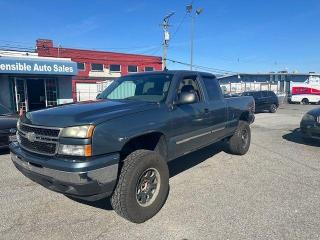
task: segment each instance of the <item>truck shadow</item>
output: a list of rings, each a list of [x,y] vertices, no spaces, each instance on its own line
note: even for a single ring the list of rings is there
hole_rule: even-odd
[[[291,132],[282,136],[282,138],[288,141],[300,144],[306,145],[319,147],[320,146],[320,142],[318,142],[312,139],[307,139],[303,138],[301,132],[299,128],[292,130]]]
[[[3,155],[9,154],[10,153],[9,149],[0,149],[0,156]]]
[[[192,168],[208,159],[217,154],[225,149],[225,145],[222,141],[217,143],[213,144],[186,155],[173,160],[168,163],[170,178],[175,176],[187,170]],[[90,201],[72,198],[68,197],[70,199],[79,203],[87,205],[93,207],[105,210],[113,210],[110,202],[110,198],[98,200],[99,201]]]

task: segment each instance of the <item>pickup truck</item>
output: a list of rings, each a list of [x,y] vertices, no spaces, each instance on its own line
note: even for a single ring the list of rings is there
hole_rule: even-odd
[[[164,205],[169,191],[169,172],[167,162],[186,154],[224,139],[231,154],[243,155],[249,150],[251,136],[249,124],[254,121],[254,98],[245,96],[226,99],[224,98],[218,81],[214,75],[207,73],[179,70],[181,71],[168,71],[139,73],[121,77],[116,80],[98,96],[96,100],[69,104],[27,113],[21,117],[17,124],[17,142],[13,142],[10,146],[12,160],[17,169],[30,179],[49,189],[73,198],[79,198],[89,202],[105,198],[110,201],[113,208],[118,214],[132,222],[141,223],[153,217]]]

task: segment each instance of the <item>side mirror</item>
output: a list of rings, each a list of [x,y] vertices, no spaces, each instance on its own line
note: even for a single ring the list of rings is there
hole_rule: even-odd
[[[183,92],[180,94],[180,98],[178,100],[177,104],[181,105],[184,104],[190,104],[196,102],[196,100],[197,98],[195,93],[193,92]]]
[[[99,98],[101,94],[99,94],[101,93],[97,94],[96,99],[100,99]]]

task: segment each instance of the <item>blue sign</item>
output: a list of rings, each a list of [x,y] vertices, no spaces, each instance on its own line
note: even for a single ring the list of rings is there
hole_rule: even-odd
[[[77,71],[78,71],[76,63],[71,61],[61,61],[57,60],[55,61],[51,61],[39,59],[26,58],[26,59],[22,58],[0,57],[0,73],[11,74],[33,74],[66,75],[77,75]]]

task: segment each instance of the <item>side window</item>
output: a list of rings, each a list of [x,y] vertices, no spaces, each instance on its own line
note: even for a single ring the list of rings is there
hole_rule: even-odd
[[[201,93],[199,86],[196,79],[197,79],[197,76],[195,75],[193,76],[184,77],[181,81],[179,85],[177,93],[178,97],[179,97],[182,92],[193,92],[196,94],[197,98],[197,102],[198,102],[202,100]]]
[[[222,96],[221,90],[220,89],[220,85],[217,80],[213,77],[211,77],[203,76],[202,78],[210,101],[212,101],[221,100]]]
[[[267,91],[262,91],[264,92],[261,92],[262,97],[265,98],[270,96]]]

